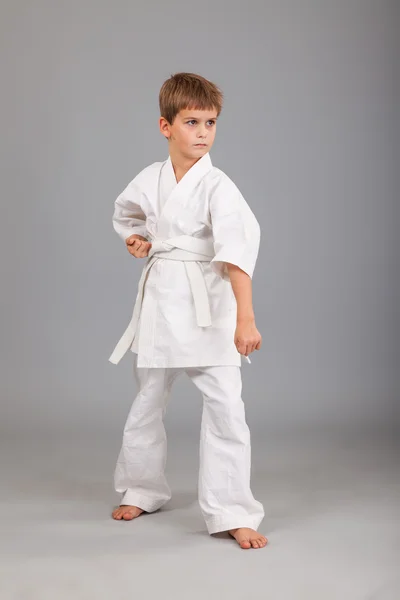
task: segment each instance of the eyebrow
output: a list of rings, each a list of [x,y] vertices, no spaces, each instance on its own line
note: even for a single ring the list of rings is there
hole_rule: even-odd
[[[198,120],[199,118],[200,117],[191,116],[187,116],[189,117],[184,117],[185,121],[187,119],[192,120],[190,119]],[[206,120],[216,120],[219,118],[217,117],[211,117]]]

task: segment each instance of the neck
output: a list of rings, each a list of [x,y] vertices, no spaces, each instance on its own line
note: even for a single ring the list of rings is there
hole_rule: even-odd
[[[169,153],[174,171],[177,182],[181,180],[185,174],[199,159],[187,158],[175,152],[171,147]]]

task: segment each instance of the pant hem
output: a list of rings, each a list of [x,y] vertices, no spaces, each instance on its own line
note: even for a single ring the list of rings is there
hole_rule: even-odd
[[[153,512],[157,510],[167,502],[169,501],[170,497],[168,497],[156,500],[137,493],[137,492],[128,489],[124,494],[119,504],[124,504],[136,506],[140,508],[146,512]]]
[[[210,519],[206,520],[206,524],[209,534],[218,533],[226,531],[233,529],[246,527],[247,528],[251,528],[257,530],[259,526],[263,519],[264,515],[260,517],[239,516],[232,516],[227,517],[217,517]]]

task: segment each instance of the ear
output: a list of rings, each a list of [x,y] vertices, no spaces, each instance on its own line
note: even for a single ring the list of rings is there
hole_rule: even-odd
[[[160,117],[159,122],[159,127],[161,134],[165,136],[168,140],[171,134],[170,131],[170,125],[167,120],[163,117]]]

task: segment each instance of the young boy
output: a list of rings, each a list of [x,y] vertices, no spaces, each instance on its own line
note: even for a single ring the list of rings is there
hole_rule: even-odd
[[[261,336],[256,327],[252,303],[252,277],[259,249],[260,229],[257,220],[236,186],[223,172],[212,165],[209,153],[215,139],[217,118],[222,110],[222,93],[214,84],[198,75],[179,72],[165,81],[160,91],[160,132],[168,139],[169,155],[167,161],[154,163],[140,172],[115,201],[113,226],[125,243],[130,254],[137,258],[148,257],[142,273],[132,319],[109,360],[116,365],[129,348],[134,352],[134,369],[138,390],[126,423],[114,477],[116,491],[124,494],[121,503],[111,516],[118,520],[132,520],[142,513],[156,511],[172,497],[165,477],[166,441],[163,417],[174,380],[184,371],[204,396],[200,445],[199,502],[209,534],[228,530],[243,549],[264,547],[268,540],[256,531],[264,516],[263,505],[254,499],[250,487],[250,437],[241,396],[241,354],[245,357],[261,347]]]

